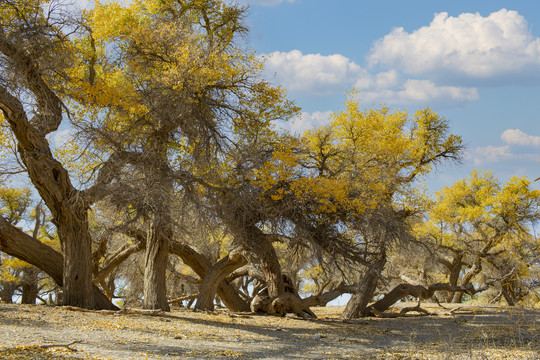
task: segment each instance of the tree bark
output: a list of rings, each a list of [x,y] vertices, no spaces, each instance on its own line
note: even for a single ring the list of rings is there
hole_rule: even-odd
[[[386,263],[386,252],[383,251],[378,260],[374,265],[366,271],[366,274],[362,280],[360,290],[352,295],[340,317],[342,319],[355,319],[364,316],[364,312],[368,305],[372,300],[379,281],[379,275],[382,271]]]
[[[449,284],[453,286],[457,286],[462,267],[463,267],[463,254],[455,251],[451,265],[450,269],[449,267],[450,272],[449,279]],[[456,293],[449,292],[447,298],[446,297],[447,302],[451,302],[453,298]]]
[[[231,253],[216,263],[206,274],[199,290],[199,295],[194,309],[201,310],[214,310],[214,303],[215,295],[220,283],[229,275],[234,271],[247,263],[247,261],[239,252],[232,251]]]
[[[0,215],[0,250],[12,256],[16,257],[37,267],[50,276],[56,284],[62,287],[63,283],[63,256],[53,249],[37,240],[20,230],[10,224]],[[91,294],[98,309],[119,310],[116,306],[110,302],[108,298],[94,285]]]
[[[25,268],[23,271],[22,286],[22,291],[21,304],[35,304],[37,298],[39,293],[38,280],[39,270],[34,267],[29,268]]]
[[[163,228],[170,229],[170,223],[163,223],[162,219],[160,215],[154,214],[151,226],[148,232],[148,237],[146,243],[143,294],[143,309],[160,309],[164,311],[171,311],[167,300],[166,279],[166,271],[168,256],[169,240],[171,231],[167,231],[167,234],[162,233]]]
[[[13,302],[12,298],[14,295],[14,293],[17,288],[17,284],[10,282],[1,282],[0,285],[2,288],[0,291],[0,300],[5,303],[11,303]]]
[[[252,312],[260,312],[270,314],[277,314],[284,316],[288,313],[293,313],[302,318],[316,318],[316,316],[309,308],[313,306],[324,306],[329,302],[346,292],[350,292],[354,286],[348,286],[341,284],[334,289],[319,295],[314,295],[303,299],[295,293],[284,293],[276,298],[272,298],[263,296],[256,296],[253,300],[251,306]]]
[[[0,87],[0,106],[11,128],[17,139],[19,152],[23,161],[27,168],[29,177],[53,215],[53,222],[58,230],[58,235],[65,247],[64,268],[64,304],[94,309],[96,305],[92,294],[91,263],[91,246],[90,235],[88,231],[87,206],[78,195],[78,191],[73,188],[67,172],[59,162],[54,159],[45,136],[48,132],[43,129],[52,131],[56,129],[61,119],[60,101],[48,87],[42,81],[39,73],[29,60],[28,70],[34,73],[38,78],[30,80],[42,93],[36,96],[48,96],[43,99],[48,108],[55,108],[55,112],[51,115],[45,116],[35,116],[32,122],[28,121],[23,107],[19,100],[9,94],[5,88]],[[4,44],[0,40],[0,50]]]

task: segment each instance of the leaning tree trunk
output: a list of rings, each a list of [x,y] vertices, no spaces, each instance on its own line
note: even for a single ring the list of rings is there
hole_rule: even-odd
[[[0,216],[0,250],[37,267],[51,277],[55,283],[61,287],[63,286],[63,256],[55,250],[10,224],[7,220]],[[91,295],[97,308],[101,309],[118,310],[97,287],[93,286]]]
[[[365,275],[361,282],[360,290],[352,295],[340,317],[342,319],[355,319],[364,316],[364,312],[368,305],[372,300],[378,284],[380,274],[384,268],[386,261],[386,254],[384,251],[380,256],[379,260],[370,268],[367,270]]]
[[[421,299],[428,299],[432,297],[436,291],[464,292],[470,294],[477,292],[470,283],[466,287],[458,286],[453,286],[448,283],[437,283],[431,285],[427,288],[421,285],[401,284],[397,286],[382,298],[364,310],[364,316],[372,316],[383,312],[401,299],[407,296],[412,296]]]
[[[231,253],[216,263],[206,274],[199,290],[199,295],[195,307],[198,310],[213,310],[214,306],[214,300],[216,292],[221,282],[225,280],[225,278],[237,269],[245,265],[247,262],[243,255],[239,252],[233,251]]]
[[[46,83],[38,65],[28,54],[22,44],[13,42],[4,36],[0,36],[0,51],[8,62],[12,64],[17,76],[23,79],[24,86],[32,93],[36,100],[36,104],[33,110],[35,114],[32,119],[28,119],[26,111],[20,99],[14,96],[4,87],[0,85],[0,107],[17,141],[17,149],[28,172],[28,176],[53,215],[53,223],[57,226],[60,239],[66,244],[64,275],[64,300],[65,304],[89,308],[96,308],[92,287],[90,255],[90,238],[86,213],[88,205],[72,185],[67,170],[53,157],[46,135],[57,130],[62,120],[62,102],[51,87]]]
[[[482,262],[484,258],[488,255],[488,251],[494,246],[498,237],[491,237],[486,243],[482,249],[475,255],[473,263],[471,267],[465,274],[460,282],[460,286],[463,287],[469,286],[473,278],[482,271]],[[454,294],[452,302],[457,303],[461,303],[463,296],[463,292],[458,292]]]

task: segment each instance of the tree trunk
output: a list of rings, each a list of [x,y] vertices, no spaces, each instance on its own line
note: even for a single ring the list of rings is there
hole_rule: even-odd
[[[449,279],[449,284],[453,286],[457,286],[459,278],[463,264],[462,260],[463,256],[461,253],[457,252],[454,255],[452,263],[451,263]],[[450,292],[446,298],[447,303],[448,302],[452,302],[453,298],[456,293]]]
[[[163,223],[160,215],[154,214],[152,223],[148,233],[148,237],[146,243],[144,280],[143,291],[143,309],[160,309],[164,311],[171,311],[167,300],[166,279],[166,272],[168,257],[169,240],[171,231],[167,231],[167,234],[162,233],[163,228],[170,229],[170,223]]]
[[[362,280],[362,284],[359,293],[354,293],[349,300],[343,312],[340,316],[341,319],[354,319],[362,317],[364,311],[373,298],[376,289],[378,284],[378,276],[374,271],[369,271],[366,277]]]
[[[10,224],[0,215],[0,250],[10,255],[18,258],[37,267],[51,277],[61,288],[63,284],[63,256],[53,249],[37,240]],[[96,307],[100,309],[118,310],[95,285],[92,289],[92,294]]]
[[[249,229],[244,242],[249,248],[259,262],[264,275],[268,290],[268,295],[271,299],[279,296],[285,293],[285,286],[281,270],[281,266],[270,237],[265,234],[259,229],[254,226]]]
[[[487,240],[483,248],[477,253],[475,255],[473,263],[470,269],[464,275],[460,284],[461,287],[465,287],[469,285],[473,278],[482,271],[482,262],[484,258],[488,255],[488,251],[496,244],[499,238],[499,235],[496,235]],[[455,303],[461,303],[463,295],[462,291],[454,294],[453,301]]]
[[[342,319],[355,319],[364,316],[364,312],[368,305],[372,300],[378,284],[379,279],[379,275],[382,271],[386,263],[386,253],[383,248],[383,251],[378,260],[372,267],[367,270],[365,275],[361,282],[361,286],[360,290],[352,295],[340,317]]]
[[[38,284],[38,279],[39,269],[32,267],[30,268],[25,268],[23,272],[22,292],[21,303],[24,304],[35,304],[37,297],[39,293]]]
[[[220,283],[235,270],[243,266],[247,263],[246,259],[240,254],[234,251],[216,263],[206,274],[199,290],[199,295],[194,309],[201,310],[213,310],[215,295]]]
[[[25,51],[25,43],[15,43],[3,36],[0,36],[0,51],[8,61],[15,65],[16,77],[20,78],[21,89],[32,93],[36,101],[32,109],[33,117],[29,119],[23,102],[0,84],[0,108],[17,141],[17,150],[27,170],[30,180],[53,215],[52,221],[57,228],[60,240],[65,246],[64,264],[63,269],[64,303],[87,308],[96,308],[102,304],[100,295],[95,292],[97,288],[93,288],[91,273],[91,244],[88,226],[87,209],[95,199],[91,199],[73,187],[67,170],[53,156],[46,136],[60,127],[63,116],[63,104],[55,92],[46,82],[38,63]]]
[[[12,303],[12,298],[16,289],[17,289],[17,284],[10,282],[1,282],[0,285],[2,289],[0,291],[0,300],[5,303]]]
[[[60,238],[64,239],[64,263],[63,286],[63,305],[69,305],[93,310],[96,306],[93,295],[91,239],[88,228],[87,209],[79,209],[70,216],[65,216],[71,221],[61,221],[57,225]]]

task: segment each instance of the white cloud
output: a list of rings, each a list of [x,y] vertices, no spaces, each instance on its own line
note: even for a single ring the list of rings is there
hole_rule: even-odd
[[[347,89],[353,87],[361,91],[360,97],[363,103],[380,102],[378,103],[419,104],[428,105],[434,102],[445,105],[462,103],[478,99],[478,91],[474,88],[468,88],[448,86],[438,86],[433,82],[426,80],[403,79],[397,71],[393,70],[373,75],[345,56],[338,54],[329,55],[313,54],[304,54],[297,50],[287,52],[275,52],[267,55],[267,72],[275,74],[278,82],[290,91],[294,91],[322,96],[337,93],[342,93]]]
[[[386,103],[411,104],[422,104],[427,105],[437,103],[440,105],[454,105],[475,100],[479,97],[477,89],[473,88],[469,88],[448,86],[438,86],[428,80],[417,80],[409,79],[394,87],[376,87],[372,90],[363,91],[360,94],[361,99],[365,102],[375,103],[379,102]]]
[[[311,54],[303,54],[298,50],[293,50],[289,52],[281,52],[277,51],[267,55],[266,68],[269,73],[273,74],[275,73],[279,82],[288,89],[292,91],[301,91],[308,92],[314,95],[326,95],[336,90],[343,91],[343,89],[352,86],[360,77],[368,75],[366,71],[345,56],[338,54],[331,55]]]
[[[371,66],[378,64],[397,69],[409,74],[449,79],[458,75],[472,79],[503,80],[515,76],[523,78],[530,77],[540,70],[540,39],[532,36],[526,21],[518,12],[503,9],[484,17],[479,14],[465,13],[455,17],[449,17],[447,13],[436,14],[431,24],[409,33],[402,28],[397,28],[383,38],[375,42],[367,58]]]
[[[536,136],[530,135],[518,129],[506,129],[501,135],[501,139],[507,144],[512,145],[529,146],[540,147],[540,136]]]
[[[510,146],[509,145],[498,147],[489,145],[484,147],[477,147],[471,151],[468,152],[465,157],[470,161],[471,159],[476,166],[487,163],[493,163],[509,159],[513,157],[513,155],[510,151]]]

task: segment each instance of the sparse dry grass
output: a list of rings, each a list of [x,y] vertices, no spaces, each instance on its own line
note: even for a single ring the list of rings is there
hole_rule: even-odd
[[[231,317],[227,312],[199,313],[181,309],[157,316],[135,313],[111,314],[96,312],[80,312],[57,307],[18,305],[0,305],[0,359],[174,359],[213,359],[217,358],[250,359],[529,359],[540,360],[540,310],[470,306],[455,311],[453,315],[442,315],[446,310],[431,304],[422,306],[431,312],[439,312],[438,316],[387,319],[371,318],[344,322],[339,320],[340,308],[334,307],[313,309],[320,318],[311,322],[289,317],[284,318],[263,316]],[[42,350],[41,344],[68,344],[75,341],[81,341],[70,346],[75,352],[61,346]]]

